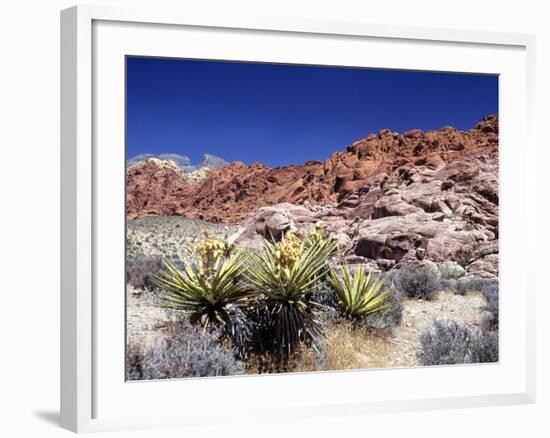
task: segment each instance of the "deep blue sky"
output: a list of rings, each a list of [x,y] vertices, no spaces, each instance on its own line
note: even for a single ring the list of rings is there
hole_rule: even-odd
[[[273,166],[300,164],[308,160],[328,158],[333,152],[342,150],[354,141],[383,128],[401,132],[414,128],[429,130],[451,125],[463,130],[469,129],[484,116],[498,111],[498,80],[496,76],[346,68],[222,62],[148,58],[127,58],[127,158],[143,153],[176,153],[189,156],[194,163],[200,161],[203,153],[215,154],[229,161],[240,160],[248,164],[258,161]]]

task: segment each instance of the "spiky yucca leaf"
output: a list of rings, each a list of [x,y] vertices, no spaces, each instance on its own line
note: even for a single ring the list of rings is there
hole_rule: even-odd
[[[288,235],[279,243],[265,242],[265,250],[251,259],[248,280],[257,292],[259,311],[264,314],[263,339],[264,348],[284,358],[290,357],[298,348],[301,343],[320,349],[323,333],[315,308],[318,304],[309,298],[314,289],[314,285],[326,275],[328,257],[335,251],[335,243],[330,239],[319,239],[314,242],[301,240],[297,249],[294,235]]]
[[[240,306],[245,305],[251,295],[250,287],[243,281],[246,258],[245,254],[238,252],[228,258],[217,258],[208,269],[194,269],[189,262],[183,260],[183,270],[179,270],[170,260],[164,260],[165,269],[155,276],[154,280],[161,289],[160,300],[168,307],[180,310],[189,316],[192,321],[199,321],[205,328],[211,324],[229,325],[231,319],[230,315],[232,306]]]
[[[372,313],[382,311],[390,307],[388,300],[390,297],[390,293],[382,290],[384,280],[375,280],[370,272],[367,276],[363,267],[356,270],[353,277],[347,265],[342,265],[340,274],[333,272],[328,276],[328,281],[336,293],[338,306],[343,314],[351,318],[360,318]]]
[[[265,251],[251,259],[251,266],[249,280],[262,294],[274,300],[287,301],[301,298],[305,294],[312,291],[312,286],[326,274],[327,260],[334,250],[335,244],[330,240],[323,240],[314,245],[303,248],[302,252],[290,266],[282,266],[279,262],[277,245],[265,240]]]

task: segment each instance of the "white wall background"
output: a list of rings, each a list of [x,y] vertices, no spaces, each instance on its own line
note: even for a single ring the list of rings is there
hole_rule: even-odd
[[[35,437],[68,436],[69,432],[58,429],[59,344],[59,10],[73,5],[73,1],[57,0],[3,1],[0,17],[0,198],[2,209],[0,220],[0,435],[8,437]],[[548,128],[549,113],[550,41],[549,14],[544,8],[546,2],[533,0],[506,2],[495,0],[463,0],[452,2],[437,0],[333,1],[311,0],[281,0],[266,2],[242,0],[223,1],[157,0],[153,2],[135,0],[95,1],[99,4],[193,8],[222,11],[242,10],[251,14],[396,24],[537,33],[537,121],[539,149],[538,185],[539,243],[544,250],[550,243],[547,233],[543,233],[548,198],[547,164],[550,160],[545,133]],[[112,437],[141,436],[145,437],[198,436],[288,436],[319,437],[340,436],[377,437],[402,435],[408,437],[549,436],[550,390],[549,377],[549,291],[544,279],[549,264],[533,255],[525,254],[538,268],[538,401],[536,405],[387,415],[373,415],[360,418],[324,419],[261,426],[244,424],[219,429],[146,431],[110,433]],[[522,144],[517,144],[518,154],[522,154]]]

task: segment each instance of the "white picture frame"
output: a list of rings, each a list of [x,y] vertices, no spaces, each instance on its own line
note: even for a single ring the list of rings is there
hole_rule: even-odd
[[[113,189],[112,199],[109,193],[119,182],[114,173],[123,167],[104,165],[105,154],[98,152],[98,141],[103,149],[111,140],[103,135],[110,129],[120,130],[120,106],[108,105],[114,113],[108,115],[100,89],[106,89],[123,105],[124,91],[121,87],[120,54],[135,54],[142,44],[144,53],[156,53],[160,56],[180,56],[167,44],[161,45],[165,53],[158,53],[155,44],[163,44],[162,35],[182,29],[200,32],[201,37],[223,31],[235,33],[236,41],[254,41],[268,34],[269,38],[338,38],[336,44],[382,42],[446,50],[449,45],[461,50],[483,50],[502,54],[502,64],[510,64],[504,87],[516,90],[503,101],[504,111],[500,118],[503,130],[501,161],[501,196],[510,196],[509,202],[503,204],[501,214],[509,231],[520,225],[532,230],[522,245],[535,248],[535,212],[518,207],[516,212],[506,207],[517,201],[535,203],[535,144],[533,131],[535,38],[531,35],[409,27],[360,23],[318,22],[312,20],[247,17],[239,13],[232,16],[201,16],[189,11],[136,10],[90,6],[76,6],[61,12],[61,412],[61,427],[77,432],[200,424],[206,421],[199,408],[192,416],[179,415],[182,406],[168,413],[159,406],[157,412],[148,407],[148,416],[115,410],[121,403],[117,396],[137,398],[145,385],[124,383],[123,374],[102,359],[111,351],[123,365],[119,340],[111,346],[104,332],[122,330],[117,316],[120,300],[106,310],[107,299],[96,299],[107,273],[103,265],[119,266],[105,255],[106,241],[116,241],[121,229],[119,220],[110,230],[104,208],[98,209],[98,204],[119,207],[121,190]],[[178,391],[182,384],[195,391],[233,391],[242,388],[243,393],[256,394],[259,390],[289,385],[309,391],[323,381],[332,400],[320,394],[298,400],[299,410],[285,409],[275,391],[273,398],[279,403],[276,413],[303,418],[319,415],[362,415],[366,413],[530,403],[535,401],[535,272],[525,264],[516,264],[513,273],[502,274],[501,283],[520,290],[507,307],[504,303],[501,319],[504,333],[500,342],[514,343],[514,355],[505,356],[496,368],[463,367],[455,373],[447,368],[413,370],[419,382],[436,374],[442,379],[469,375],[484,382],[513,362],[510,380],[504,370],[499,379],[508,381],[480,387],[481,393],[458,387],[448,394],[441,390],[417,398],[413,390],[401,396],[397,388],[389,397],[351,398],[330,388],[353,388],[372,371],[286,376],[261,376],[170,382],[146,382],[149,391],[142,394],[145,399]],[[268,420],[275,411],[269,406],[243,406],[217,416],[219,422],[229,421],[236,416]],[[478,55],[478,67],[473,66],[466,71],[500,73],[497,63]],[[406,59],[404,49],[398,47],[404,58],[394,68],[429,68],[425,59]],[[521,162],[511,162],[505,145],[523,138]],[[205,43],[194,48],[193,55],[208,58],[225,49]],[[391,372],[405,380],[412,370],[377,370],[387,375]],[[133,50],[129,53],[123,39],[126,32],[132,32]],[[504,234],[501,239],[511,250],[521,244]],[[512,171],[519,181],[515,187],[507,183]],[[501,256],[501,264],[514,263],[513,256]],[[146,38],[139,38],[141,26],[150,30]],[[238,47],[226,59],[240,59]],[[115,387],[131,388],[130,394],[122,395]],[[381,57],[376,66],[392,67]],[[115,149],[121,136],[111,136]],[[107,119],[118,126],[105,128]],[[301,55],[287,52],[297,62]],[[512,316],[515,329],[506,325]],[[511,315],[512,304],[517,310],[517,315]],[[259,46],[250,44],[250,54]],[[120,385],[112,385],[113,379],[120,379]],[[109,407],[106,398],[114,400]],[[109,85],[98,84],[105,79]],[[115,209],[113,214],[124,213]]]

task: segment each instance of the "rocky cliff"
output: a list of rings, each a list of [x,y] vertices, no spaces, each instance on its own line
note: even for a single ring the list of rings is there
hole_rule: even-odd
[[[200,178],[194,178],[168,160],[148,159],[127,167],[127,210],[129,218],[150,215],[180,215],[215,222],[242,225],[232,239],[241,246],[260,247],[263,236],[278,236],[291,229],[301,232],[306,231],[318,220],[323,220],[335,238],[347,263],[370,264],[374,269],[389,270],[404,263],[458,261],[466,268],[468,274],[496,278],[498,274],[498,116],[488,116],[466,133],[449,127],[427,132],[414,130],[400,134],[386,129],[355,142],[344,151],[335,153],[326,161],[310,161],[301,166],[273,168],[260,164],[246,165],[237,161],[203,173]]]
[[[398,202],[395,195],[376,190],[376,186],[402,185],[406,187],[416,182],[426,183],[456,160],[496,160],[498,153],[498,116],[489,116],[480,122],[471,130],[464,132],[448,127],[435,131],[412,130],[401,134],[386,129],[355,142],[342,152],[336,152],[327,161],[311,161],[299,166],[270,168],[262,164],[247,165],[236,162],[211,170],[202,178],[188,178],[174,167],[159,165],[159,161],[146,160],[127,167],[127,213],[129,218],[150,215],[181,215],[210,221],[235,224],[252,215],[261,207],[283,203],[316,205],[320,206],[335,203],[345,206],[355,205],[361,198],[362,206],[356,213],[364,218],[389,216],[393,211],[406,209],[406,201]],[[461,178],[457,175],[447,181],[441,191],[449,191],[446,186]],[[374,207],[379,195],[388,198]],[[420,201],[415,201],[408,210],[415,211]],[[459,164],[451,168],[460,173]]]
[[[355,143],[345,152],[335,154],[324,166],[326,172],[314,180],[320,193],[328,189],[324,181],[334,181],[332,188],[324,199],[338,201],[315,206],[307,202],[301,205],[286,202],[263,207],[243,222],[240,230],[232,238],[240,246],[260,248],[264,236],[278,236],[289,230],[306,233],[318,220],[323,220],[333,237],[337,239],[341,254],[348,264],[365,264],[376,270],[389,270],[410,263],[441,263],[447,261],[460,262],[468,274],[496,279],[498,275],[499,196],[498,187],[498,118],[494,116],[485,119],[469,132],[462,133],[450,128],[428,133],[413,131],[400,135],[385,131]]]

